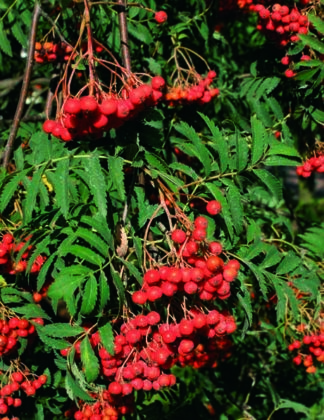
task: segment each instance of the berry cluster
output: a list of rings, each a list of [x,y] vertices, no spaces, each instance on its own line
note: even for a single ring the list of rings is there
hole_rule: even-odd
[[[20,390],[25,392],[26,396],[35,396],[37,389],[41,388],[47,381],[47,375],[42,375],[37,377],[29,372],[16,371],[11,373],[9,377],[2,378],[1,382],[0,393],[0,415],[6,415],[11,414],[11,410],[13,410],[21,406],[23,402],[21,398],[21,394]],[[19,420],[18,417],[14,417],[14,419]],[[1,417],[1,419],[5,419],[5,417]]]
[[[319,154],[315,157],[312,157],[307,160],[302,166],[298,166],[296,170],[297,174],[305,178],[310,177],[313,172],[324,173],[324,154]]]
[[[321,331],[317,333],[312,333],[303,337],[303,340],[296,340],[288,346],[288,350],[291,351],[297,350],[298,354],[293,358],[293,363],[298,366],[302,364],[306,367],[306,373],[315,373],[317,369],[315,365],[316,361],[324,364],[324,332]]]
[[[54,43],[52,42],[47,42],[43,43],[37,42],[35,44],[34,60],[38,63],[56,62],[63,61],[68,61],[74,48],[70,45],[66,44],[63,42]]]
[[[207,234],[208,220],[202,216],[198,216],[194,222],[194,230],[187,232],[181,229],[176,229],[171,233],[171,238],[178,248],[178,255],[183,261],[183,266],[161,266],[157,269],[150,269],[144,274],[142,289],[133,293],[132,298],[133,302],[142,306],[147,302],[154,302],[160,299],[164,296],[170,298],[177,293],[184,295],[197,295],[202,301],[213,301],[217,298],[224,300],[230,296],[230,283],[234,281],[237,276],[240,265],[237,260],[231,260],[226,263],[218,256],[222,253],[222,245],[218,242],[212,242],[207,245],[206,238]],[[207,211],[213,215],[217,214],[221,209],[220,203],[214,200],[207,203]]]
[[[163,95],[162,91],[165,85],[165,81],[160,75],[152,78],[151,84],[141,84],[127,89],[124,88],[121,96],[116,94],[106,95],[102,94],[100,98],[92,96],[68,97],[64,103],[60,114],[56,121],[50,120],[46,120],[43,125],[43,130],[47,133],[59,138],[64,141],[83,138],[89,135],[102,136],[104,131],[108,131],[113,128],[117,128],[124,124],[124,122],[132,118],[147,107],[155,106]]]
[[[296,60],[293,61],[291,56],[288,55],[288,54],[281,58],[281,63],[286,66],[289,66],[289,68],[285,70],[285,73],[284,73],[287,78],[290,78],[296,76],[297,73],[294,70],[294,66],[296,62]],[[302,54],[299,59],[299,61],[307,61],[311,60],[311,57],[310,56],[306,54]]]
[[[211,88],[210,86],[213,82],[216,76],[216,72],[212,70],[208,72],[206,79],[201,77],[202,76],[196,75],[193,78],[193,83],[189,84],[186,83],[167,88],[167,94],[166,92],[164,99],[169,106],[174,106],[178,104],[184,105],[196,103],[200,105],[206,104],[211,101],[214,97],[218,96],[220,92],[218,88]]]
[[[86,419],[91,410],[91,415],[97,415],[98,420],[103,419],[105,415],[118,416],[128,414],[134,410],[134,391],[159,391],[160,389],[173,386],[176,382],[175,376],[169,373],[169,369],[176,364],[182,367],[190,365],[196,368],[217,366],[217,360],[221,357],[228,356],[228,350],[231,344],[226,335],[233,333],[236,329],[234,318],[226,313],[221,313],[215,309],[204,312],[197,307],[182,314],[180,322],[161,323],[161,318],[158,312],[153,311],[135,316],[120,326],[119,334],[114,337],[114,355],[110,354],[102,345],[98,333],[94,333],[89,340],[94,348],[99,344],[98,350],[101,366],[101,373],[110,384],[97,400],[101,401],[92,406],[85,404],[82,409],[73,413],[75,420],[82,420]],[[60,351],[63,356],[67,355],[70,348]],[[80,346],[74,348],[79,352]],[[110,409],[111,414],[107,414]]]
[[[0,272],[7,273],[12,275],[26,271],[27,265],[27,261],[29,256],[32,249],[32,245],[28,246],[26,250],[22,255],[21,259],[16,264],[15,259],[15,255],[24,247],[26,243],[30,238],[26,238],[25,241],[21,241],[16,245],[14,242],[14,237],[8,233],[4,235],[0,244]],[[35,273],[39,272],[46,258],[45,256],[38,256],[35,261],[32,265],[31,269],[31,273]]]
[[[298,34],[307,34],[309,23],[307,16],[301,14],[299,10],[295,7],[291,9],[287,6],[276,3],[272,7],[271,11],[261,4],[258,4],[252,9],[259,14],[259,21],[257,27],[257,29],[261,31],[272,40],[276,42],[282,47],[286,46],[289,42],[297,42],[299,39]]]
[[[4,319],[0,319],[0,357],[9,354],[17,348],[19,336],[25,338],[34,334],[35,334],[35,327],[28,320],[15,317],[8,318],[4,317]],[[39,318],[32,320],[35,322],[43,325],[43,320]]]

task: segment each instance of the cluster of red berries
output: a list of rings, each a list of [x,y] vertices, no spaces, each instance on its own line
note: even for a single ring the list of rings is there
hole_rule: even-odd
[[[306,367],[306,373],[315,373],[317,369],[314,363],[319,362],[324,364],[324,332],[319,332],[303,336],[303,340],[296,340],[288,346],[288,350],[291,351],[297,350],[298,354],[293,358],[293,363],[298,366],[302,364]]]
[[[21,394],[19,392],[21,389],[28,396],[35,396],[37,389],[41,388],[47,381],[47,375],[41,375],[37,378],[33,374],[31,379],[29,372],[25,373],[18,371],[15,372],[11,373],[10,378],[7,379],[7,383],[5,385],[1,380],[0,395],[0,415],[5,415],[10,414],[11,409],[17,408],[21,406],[22,404]],[[1,417],[1,419],[5,420],[5,417]],[[13,418],[19,420],[17,416]]]
[[[310,177],[313,172],[324,173],[324,154],[319,154],[315,157],[309,158],[302,166],[298,166],[296,170],[297,174],[305,178]]]
[[[257,29],[261,31],[272,40],[277,42],[280,46],[284,47],[290,42],[297,42],[299,39],[298,34],[307,34],[308,32],[309,21],[307,16],[301,14],[299,10],[295,7],[291,9],[287,6],[276,3],[272,7],[272,12],[262,4],[258,4],[254,7],[254,11],[258,13],[259,17],[259,21],[257,27]]]
[[[281,59],[281,63],[286,66],[290,66],[289,67],[284,73],[287,78],[291,78],[295,76],[296,76],[297,73],[295,72],[293,68],[296,62],[296,60],[293,61],[291,56],[287,55],[286,55]],[[310,56],[306,54],[302,54],[299,59],[299,61],[307,61],[311,60],[311,57]]]
[[[35,44],[34,60],[38,63],[56,62],[61,61],[68,61],[74,48],[70,45],[66,44],[63,42],[54,43],[52,42],[47,42],[43,43],[37,42]]]
[[[102,417],[95,417],[103,420],[105,415],[118,416],[128,414],[134,410],[134,391],[159,391],[160,389],[173,386],[176,382],[175,376],[169,373],[169,369],[176,364],[183,367],[189,365],[195,368],[208,367],[216,367],[218,358],[229,356],[228,351],[231,343],[225,335],[233,333],[236,329],[234,318],[226,313],[221,313],[216,310],[211,310],[206,314],[197,308],[187,311],[181,322],[161,323],[160,314],[154,311],[136,316],[120,326],[120,333],[114,337],[114,355],[109,354],[107,350],[101,345],[98,333],[92,334],[90,341],[93,347],[99,344],[98,352],[101,364],[101,373],[109,382],[107,389],[103,391],[100,399],[105,402],[92,406],[84,405],[83,409],[74,412],[74,420],[83,420],[88,418],[86,412]],[[60,354],[66,356],[70,349],[63,349]],[[115,414],[108,414],[107,410],[115,410]]]
[[[167,13],[163,11],[157,11],[154,16],[155,21],[159,24],[161,24],[167,21],[168,17]]]
[[[150,269],[144,274],[142,289],[133,293],[132,298],[133,302],[142,306],[147,302],[154,302],[165,296],[169,298],[173,296],[177,293],[191,295],[197,294],[199,298],[204,301],[212,301],[218,298],[225,301],[230,295],[230,283],[234,281],[237,276],[240,265],[238,261],[233,259],[225,263],[219,256],[222,252],[222,245],[218,242],[214,242],[206,243],[206,230],[208,226],[208,220],[202,216],[198,216],[194,222],[194,228],[192,232],[186,232],[181,229],[175,229],[170,236],[174,243],[178,245],[178,255],[183,259],[184,267],[172,266],[161,266],[157,269]],[[220,203],[215,200],[208,202],[207,209],[211,214],[217,214],[221,208]]]
[[[24,247],[26,243],[30,238],[26,238],[26,240],[20,242],[17,246],[14,242],[14,237],[8,233],[2,236],[2,240],[0,243],[0,272],[7,273],[12,275],[26,271],[27,265],[27,261],[29,256],[32,249],[31,245],[27,247],[26,251],[22,255],[21,260],[16,263],[15,260],[15,255]],[[38,256],[35,261],[32,265],[31,269],[31,273],[38,273],[46,258],[45,256]]]
[[[202,105],[210,102],[213,98],[218,96],[220,92],[218,88],[211,88],[210,86],[213,82],[216,76],[216,72],[212,70],[208,72],[206,79],[196,74],[193,83],[189,85],[187,84],[172,87],[168,88],[164,98],[165,102],[170,106],[174,106],[178,104],[184,105],[196,103]]]
[[[103,132],[108,131],[113,128],[117,128],[146,108],[151,106],[155,106],[163,96],[162,90],[165,88],[165,81],[161,76],[156,76],[151,79],[151,84],[142,84],[133,88],[123,89],[121,97],[116,94],[106,95],[99,98],[92,96],[70,97],[66,99],[63,105],[61,114],[56,121],[50,120],[46,120],[43,125],[43,130],[47,133],[59,138],[64,141],[69,141],[73,139],[83,138],[88,135],[102,136]]]
[[[15,317],[10,318],[0,319],[0,358],[4,355],[8,355],[17,348],[19,336],[25,338],[35,334],[35,327],[28,320]],[[43,325],[43,320],[40,318],[32,320],[35,322]]]
[[[76,420],[88,420],[86,419],[95,420],[117,420],[122,412],[130,412],[122,409],[118,410],[112,406],[106,401],[103,400],[103,396],[97,395],[92,396],[97,399],[96,403],[92,405],[82,402],[79,405],[79,409],[74,408],[65,412],[65,417],[69,418],[73,418]]]

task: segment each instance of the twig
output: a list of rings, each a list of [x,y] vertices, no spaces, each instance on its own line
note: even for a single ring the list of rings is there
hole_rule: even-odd
[[[61,42],[67,44],[65,45],[70,45],[70,44],[64,37],[60,31],[57,25],[49,15],[42,9],[40,9],[40,15],[42,15],[54,28],[57,33],[58,36]]]
[[[129,51],[128,40],[127,20],[126,17],[126,5],[125,0],[118,0],[118,6],[119,4],[118,13],[119,21],[120,37],[121,41],[122,49],[123,62],[124,66],[129,73],[131,72],[131,60]]]
[[[29,85],[31,74],[34,56],[34,49],[36,37],[36,33],[37,25],[40,14],[40,6],[37,0],[34,7],[32,24],[29,39],[29,46],[25,70],[24,75],[23,82],[17,107],[14,118],[14,120],[4,152],[3,165],[4,169],[8,166],[13,146],[18,130],[23,111],[24,106],[28,92]]]

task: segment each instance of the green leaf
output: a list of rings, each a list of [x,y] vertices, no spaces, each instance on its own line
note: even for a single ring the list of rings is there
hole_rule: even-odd
[[[43,168],[40,168],[34,173],[31,181],[28,186],[26,193],[26,198],[24,202],[24,223],[28,224],[31,220],[33,211],[35,210],[36,205],[36,201],[42,181]]]
[[[216,127],[215,123],[202,113],[198,113],[205,122],[209,129],[212,135],[213,146],[214,146],[218,153],[219,157],[219,162],[222,174],[223,172],[224,174],[229,163],[229,154],[227,141],[226,141],[218,127]]]
[[[69,168],[69,159],[65,159],[58,162],[56,173],[52,173],[52,178],[54,174],[54,179],[52,183],[54,188],[55,194],[56,202],[66,220],[69,216],[69,203],[70,203],[68,190]],[[47,176],[50,174],[48,172]]]
[[[97,378],[99,374],[100,368],[99,362],[90,343],[88,336],[86,336],[81,342],[80,348],[81,356],[81,360],[83,367],[85,376],[88,382],[94,382]]]
[[[278,155],[291,156],[295,157],[300,158],[300,155],[296,149],[296,148],[283,143],[276,142],[271,145],[271,147],[267,153],[269,155]]]
[[[67,254],[69,253],[89,262],[90,263],[95,265],[100,266],[103,264],[105,259],[90,249],[80,245],[70,245],[68,249],[62,255]]]
[[[322,54],[324,54],[324,43],[320,41],[316,38],[310,35],[300,34],[298,34],[299,37],[303,44],[308,46],[316,51],[317,51]]]
[[[278,202],[282,200],[283,196],[282,195],[282,187],[280,181],[273,175],[268,171],[264,169],[256,169],[252,171],[265,185],[269,190],[273,196]]]
[[[88,159],[82,159],[83,166],[85,170],[88,175],[89,182],[87,183],[91,192],[93,196],[94,202],[98,210],[100,215],[105,219],[107,215],[107,202],[106,195],[107,187],[106,178],[103,172],[100,162],[99,157],[95,156],[92,156]]]
[[[114,355],[114,336],[111,324],[107,323],[103,326],[99,327],[99,332],[102,344],[109,354]]]
[[[239,172],[240,172],[246,168],[248,162],[249,150],[246,141],[240,134],[238,130],[236,129],[235,135],[236,141],[236,167],[238,171]]]
[[[47,325],[42,328],[42,333],[48,336],[59,338],[69,337],[73,337],[81,334],[84,333],[84,329],[81,327],[77,325],[71,325],[67,323],[54,323],[56,324],[51,324]]]
[[[77,397],[84,401],[91,402],[95,402],[94,398],[90,397],[90,395],[82,389],[76,380],[74,379],[69,371],[66,372],[65,382],[65,386],[68,396],[73,400]]]
[[[98,287],[96,278],[92,275],[90,275],[90,277],[85,284],[84,290],[82,298],[81,310],[80,310],[83,315],[85,315],[89,314],[94,310],[96,303],[98,291]]]
[[[303,404],[292,401],[285,399],[281,399],[278,405],[275,410],[285,409],[289,408],[293,410],[297,413],[303,413],[308,417],[306,418],[311,418],[311,416],[310,409],[304,405]]]
[[[39,328],[41,327],[37,324],[34,324],[37,331],[37,334],[41,341],[47,346],[52,349],[62,350],[70,346],[71,344],[67,341],[50,337],[47,335],[43,333],[43,328]]]
[[[24,317],[29,319],[32,318],[41,318],[50,320],[50,318],[42,308],[35,304],[30,303],[20,307],[16,307],[14,310],[18,313],[24,315]]]
[[[150,153],[147,150],[145,153],[145,158],[148,163],[150,166],[151,167],[157,169],[162,172],[169,172],[168,166],[161,158],[154,154]]]
[[[147,27],[137,22],[135,26],[133,23],[128,21],[128,30],[130,34],[130,35],[134,37],[140,41],[148,45],[152,43],[153,42],[153,38],[151,34],[151,33]]]
[[[121,157],[117,157],[109,156],[108,159],[109,175],[112,182],[117,192],[118,196],[121,201],[125,201],[126,199],[126,195],[124,183],[124,174],[123,169],[124,161]]]
[[[106,258],[108,255],[108,244],[104,241],[95,233],[88,229],[83,228],[81,227],[77,227],[79,228],[75,231],[75,235],[83,239],[88,242],[88,244],[94,248],[96,248],[101,254],[103,256]]]
[[[105,239],[106,243],[110,246],[110,249],[114,251],[115,248],[113,235],[112,234],[108,226],[106,218],[102,217],[102,215],[97,213],[94,217],[86,216],[85,215],[81,216],[81,222],[82,222],[90,226]]]
[[[308,14],[307,16],[309,21],[312,23],[315,28],[319,33],[324,34],[324,23],[321,17],[317,16],[313,14]]]
[[[252,164],[254,164],[260,160],[264,153],[265,149],[267,145],[266,138],[267,140],[267,134],[262,122],[257,119],[255,115],[251,118],[252,136]]]
[[[288,253],[281,262],[278,267],[275,274],[279,275],[286,274],[292,271],[301,264],[301,259],[295,254],[291,251],[288,252]]]
[[[121,310],[122,307],[125,300],[125,290],[121,279],[119,273],[114,270],[113,266],[110,266],[110,270],[115,287],[116,287],[119,298],[119,309]]]
[[[16,192],[18,188],[19,183],[24,179],[27,174],[29,170],[29,169],[9,176],[9,182],[4,186],[0,199],[0,212],[2,213],[6,208]]]
[[[11,57],[12,57],[12,50],[11,45],[5,32],[2,20],[0,20],[0,48],[3,52]]]
[[[169,165],[169,168],[173,169],[173,170],[181,172],[192,178],[194,180],[198,180],[199,178],[199,177],[195,171],[190,167],[182,163],[178,162],[174,162]]]
[[[275,289],[276,295],[278,300],[276,304],[277,320],[278,324],[279,323],[285,319],[286,310],[288,298],[284,292],[283,282],[276,277],[276,276],[271,273],[267,272],[265,272],[268,278],[272,283]]]
[[[104,272],[100,270],[99,281],[99,307],[98,311],[101,312],[105,307],[110,297],[110,289],[108,283],[108,281]]]
[[[247,290],[245,286],[243,288],[243,295],[239,293],[237,295],[238,299],[244,310],[248,319],[249,325],[252,325],[252,316],[253,310],[252,312],[251,297],[249,291]],[[242,284],[241,282],[241,288],[242,286],[243,282]]]
[[[181,123],[174,125],[174,128],[180,133],[186,137],[191,142],[194,147],[196,154],[197,159],[199,159],[203,166],[206,178],[210,174],[211,170],[211,161],[210,156],[206,147],[203,143],[197,132],[193,128],[183,121]]]
[[[134,264],[122,258],[119,258],[119,259],[127,268],[132,275],[136,278],[140,285],[142,285],[143,281],[143,276],[135,266]]]
[[[317,259],[324,259],[324,223],[323,223],[318,227],[313,227],[309,229],[302,235],[300,235],[300,237],[304,242],[300,244],[302,245],[301,246],[308,250],[315,255]]]
[[[250,269],[256,278],[259,284],[259,286],[264,297],[267,301],[267,295],[268,291],[266,282],[265,277],[263,273],[259,268],[259,267],[254,264],[250,262],[244,261],[245,263]]]
[[[266,256],[260,265],[260,268],[265,269],[273,266],[279,263],[283,257],[283,256],[278,250],[275,246],[272,246],[266,250]]]
[[[16,39],[21,45],[21,46],[25,48],[27,47],[26,36],[23,31],[21,27],[20,23],[17,19],[12,26],[11,30],[12,32],[12,33]]]
[[[50,286],[48,290],[48,296],[54,300],[67,297],[72,296],[77,288],[81,286],[82,283],[86,280],[87,274],[83,273],[82,275],[59,275],[55,280]]]
[[[280,104],[273,96],[266,96],[265,99],[266,102],[272,111],[276,119],[279,120],[279,121],[284,119],[284,115]]]
[[[232,217],[234,228],[235,229],[237,234],[239,235],[242,231],[243,227],[243,208],[241,200],[240,190],[233,184],[231,184],[230,183],[228,192],[226,197],[228,202]]]
[[[301,160],[299,159],[290,159],[285,157],[279,156],[269,156],[264,162],[265,165],[272,166],[297,166],[301,164]]]

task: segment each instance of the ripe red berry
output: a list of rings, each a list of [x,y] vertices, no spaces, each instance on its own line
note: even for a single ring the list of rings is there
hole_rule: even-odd
[[[11,377],[14,381],[19,383],[23,381],[24,378],[22,373],[20,372],[15,372],[13,373],[12,373]]]
[[[161,319],[160,314],[154,311],[152,311],[147,314],[147,319],[150,325],[155,325],[159,323]]]
[[[77,98],[68,98],[63,107],[64,112],[66,112],[70,114],[77,114],[81,112],[81,104],[79,99]]]
[[[195,283],[191,281],[184,284],[184,290],[187,294],[191,295],[196,293],[198,289],[198,285]]]
[[[195,219],[194,224],[196,229],[207,229],[208,225],[208,221],[205,217],[201,216],[199,216]]]
[[[111,98],[112,99],[107,99],[103,100],[99,107],[100,112],[105,115],[111,115],[116,113],[117,109],[117,102],[115,99]]]
[[[151,83],[153,89],[156,90],[162,90],[166,84],[164,78],[163,78],[160,76],[156,76],[152,78]]]
[[[181,354],[186,353],[184,354],[189,353],[193,350],[195,346],[193,341],[188,339],[182,339],[180,343],[178,349],[179,353]]]
[[[145,273],[143,278],[144,282],[148,283],[149,285],[158,283],[160,280],[160,275],[158,270],[150,269]]]
[[[108,387],[108,391],[113,395],[118,395],[122,393],[122,385],[119,383],[115,381],[113,382],[111,382]]]
[[[192,321],[190,320],[182,319],[179,325],[179,331],[182,336],[188,336],[192,334],[194,330],[194,326]]]
[[[223,249],[221,243],[217,242],[211,242],[208,247],[209,251],[213,254],[216,255],[220,255],[222,253]]]
[[[222,206],[220,202],[216,200],[211,200],[213,201],[209,201],[206,207],[207,212],[211,215],[216,215],[221,212]]]
[[[186,234],[183,230],[179,229],[177,229],[172,232],[171,239],[176,243],[177,243],[181,244],[185,242],[186,238]]]
[[[209,270],[213,273],[215,273],[219,268],[223,266],[223,260],[217,256],[210,256],[207,260],[207,262],[206,262],[208,270]]]
[[[284,73],[287,78],[291,78],[295,76],[296,74],[293,70],[289,69],[287,69]]]
[[[152,302],[153,302],[161,298],[163,294],[161,288],[156,286],[153,286],[148,288],[146,293],[147,295],[147,299]]]
[[[51,134],[53,129],[56,125],[56,122],[52,120],[46,120],[43,124],[43,126],[42,127],[44,132],[48,134]]]
[[[98,104],[96,100],[93,96],[85,96],[80,98],[80,102],[81,110],[88,112],[95,112],[98,108]]]
[[[144,305],[146,303],[147,299],[147,294],[145,292],[139,291],[137,291],[133,293],[132,297],[132,301],[137,304],[140,305]]]
[[[159,12],[156,12],[154,17],[157,23],[160,24],[161,24],[167,21],[168,17],[166,12],[162,11],[157,11]]]
[[[197,228],[192,232],[192,238],[199,242],[203,241],[206,237],[207,233],[205,229]]]

